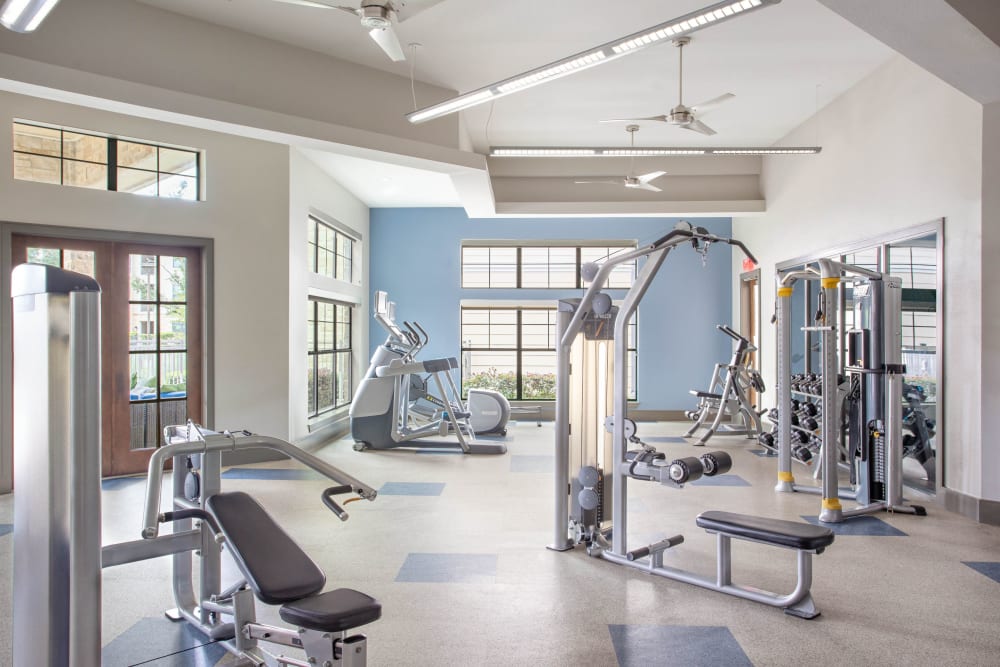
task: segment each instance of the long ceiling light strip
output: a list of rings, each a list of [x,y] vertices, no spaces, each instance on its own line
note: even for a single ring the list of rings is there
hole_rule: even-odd
[[[721,147],[654,147],[632,148],[610,147],[578,148],[568,147],[491,147],[489,157],[624,157],[704,155],[769,155],[792,154],[816,154],[822,151],[822,147]]]
[[[41,23],[58,2],[58,0],[7,0],[0,9],[0,24],[13,31],[25,33],[34,31]]]
[[[420,123],[452,113],[583,70],[637,51],[664,40],[670,40],[694,32],[712,24],[724,21],[743,13],[778,3],[782,0],[725,0],[672,20],[512,77],[496,82],[470,92],[462,94],[438,104],[409,113],[405,116],[412,124]]]

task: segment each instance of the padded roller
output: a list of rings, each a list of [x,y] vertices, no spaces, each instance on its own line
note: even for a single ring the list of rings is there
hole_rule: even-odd
[[[695,457],[686,457],[681,459],[677,459],[671,462],[668,468],[668,474],[671,480],[679,484],[697,480],[702,476],[704,469],[701,460]]]
[[[705,476],[713,476],[726,473],[731,469],[733,463],[731,457],[727,452],[721,451],[716,451],[703,454],[700,459],[703,466]]]

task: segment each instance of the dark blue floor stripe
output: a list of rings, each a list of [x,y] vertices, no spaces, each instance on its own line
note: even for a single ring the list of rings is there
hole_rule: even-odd
[[[803,515],[802,518],[811,524],[829,528],[837,535],[860,536],[907,536],[907,534],[882,520],[873,516],[860,516],[844,520],[840,523],[824,523],[819,521],[817,516],[809,516]]]
[[[494,583],[497,569],[497,554],[419,553],[409,553],[395,579],[396,582],[424,583]]]
[[[0,537],[11,533],[14,527],[13,524],[0,524]]]
[[[386,482],[378,491],[379,495],[421,496],[440,496],[445,486],[444,483],[402,482]]]
[[[767,449],[753,449],[748,451],[753,454],[760,457],[776,457],[777,453]]]
[[[296,469],[243,468],[231,468],[220,475],[224,479],[261,480],[317,480],[324,478],[320,475],[310,470]]]
[[[996,582],[1000,583],[1000,562],[977,562],[963,561],[964,564]]]
[[[227,654],[225,649],[207,639],[187,623],[174,623],[164,618],[144,618],[106,645],[102,652],[102,664],[106,667],[121,667],[150,664],[158,666],[213,667]]]
[[[687,667],[752,667],[752,663],[727,627],[692,626],[608,625],[617,658],[620,667],[648,667],[652,665],[683,665]]]
[[[106,479],[102,480],[101,485],[102,490],[106,491],[113,490],[118,490],[146,482],[146,476],[140,477],[123,477]]]

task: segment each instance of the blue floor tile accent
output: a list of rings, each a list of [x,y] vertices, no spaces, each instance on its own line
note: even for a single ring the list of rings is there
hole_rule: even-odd
[[[752,667],[752,663],[727,627],[692,626],[609,625],[611,638],[620,667],[647,667],[651,665],[684,665],[688,667]]]
[[[419,496],[440,496],[445,486],[444,483],[401,482],[386,482],[378,491],[378,495]]]
[[[753,449],[748,451],[753,454],[760,457],[776,457],[777,453],[767,449]]]
[[[497,554],[409,553],[395,579],[396,582],[426,583],[494,583],[497,569]]]
[[[221,478],[226,479],[259,480],[280,480],[284,481],[293,480],[318,480],[324,478],[320,475],[310,470],[300,469],[242,468],[232,468],[222,473]]]
[[[12,533],[14,527],[13,524],[0,524],[0,536],[3,536]]]
[[[841,523],[824,523],[819,521],[817,516],[809,516],[803,515],[802,518],[813,525],[830,528],[836,535],[863,536],[907,536],[907,534],[882,520],[873,516],[862,516],[846,519]]]
[[[102,490],[106,491],[113,490],[117,490],[139,484],[143,484],[147,481],[145,477],[122,477],[102,480],[101,485]]]
[[[527,455],[510,455],[510,472],[519,473],[550,473],[554,471],[554,456]]]
[[[674,443],[685,443],[688,441],[684,438],[679,436],[649,436],[640,438],[645,442]]]
[[[209,642],[187,623],[175,623],[163,618],[146,618],[141,620],[104,647],[102,653],[102,664],[109,667],[122,667],[136,665],[147,665],[159,667],[212,667],[227,655],[227,651],[213,642]]]
[[[709,477],[704,476],[691,483],[700,486],[740,487],[748,487],[752,485],[746,479],[734,474],[723,474]]]
[[[1000,562],[967,562],[963,561],[964,564],[991,579],[999,583],[1000,583]]]

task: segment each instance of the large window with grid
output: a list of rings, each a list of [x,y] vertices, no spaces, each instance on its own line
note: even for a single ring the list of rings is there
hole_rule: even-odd
[[[602,262],[615,255],[634,249],[636,244],[623,242],[594,245],[543,243],[536,245],[505,245],[487,241],[463,242],[462,253],[462,287],[468,289],[502,289],[533,288],[544,289],[581,288],[589,285],[580,276],[580,266],[590,262]],[[636,272],[636,261],[630,261],[615,267],[608,280],[608,288],[630,288]]]
[[[308,306],[307,361],[307,380],[308,386],[307,415],[310,419],[319,417],[340,407],[348,405],[352,399],[352,309],[349,305],[317,298],[310,298]]]
[[[470,388],[492,389],[498,391],[511,400],[551,400],[555,398],[556,367],[556,309],[544,307],[463,307],[461,311],[462,363],[462,391],[465,396]],[[634,317],[628,327],[628,400],[636,400],[637,336],[636,322]]]
[[[186,148],[170,147],[142,141],[136,141],[25,122],[13,122],[13,158],[15,179],[129,193],[147,196],[191,200],[199,200],[201,160],[200,150]]]
[[[315,217],[310,216],[308,226],[308,247],[310,266],[310,270],[321,275],[350,283],[354,283],[354,275],[355,239]]]

